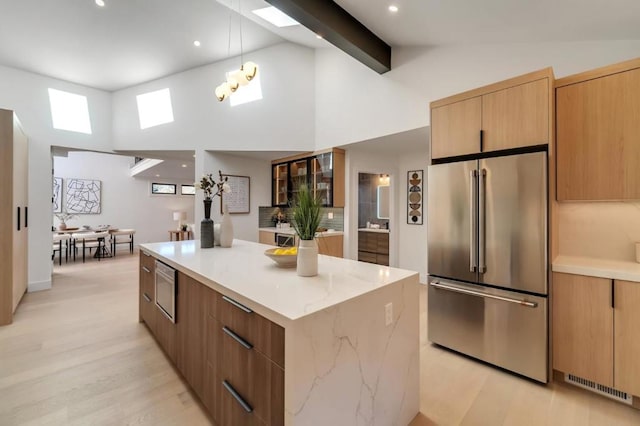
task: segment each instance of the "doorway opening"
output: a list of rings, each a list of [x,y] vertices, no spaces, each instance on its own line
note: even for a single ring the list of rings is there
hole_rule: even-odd
[[[390,177],[388,174],[358,173],[358,261],[389,266],[389,241],[390,231],[389,227],[390,213]]]

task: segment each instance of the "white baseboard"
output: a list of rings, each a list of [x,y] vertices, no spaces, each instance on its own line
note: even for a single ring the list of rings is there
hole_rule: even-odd
[[[31,293],[32,292],[47,290],[51,289],[52,285],[52,281],[50,280],[46,280],[44,281],[34,282],[30,282],[28,285],[27,292]]]

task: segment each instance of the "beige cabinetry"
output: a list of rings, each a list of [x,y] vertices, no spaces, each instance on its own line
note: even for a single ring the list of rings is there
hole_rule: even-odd
[[[640,283],[561,273],[554,273],[552,291],[552,315],[553,369],[568,373],[635,395],[640,395],[640,328]]]
[[[259,231],[259,243],[264,244],[272,245],[276,246],[275,238],[275,234],[274,232],[266,231]]]
[[[363,262],[372,263],[388,266],[389,264],[389,233],[364,231],[363,229],[358,232],[358,260]]]
[[[552,95],[554,78],[551,68],[542,70],[443,99],[431,103],[431,158],[435,159],[524,147],[549,144],[552,139],[551,115],[553,102]]]
[[[556,83],[557,149],[557,197],[559,201],[570,200],[615,200],[640,199],[640,119],[640,59],[560,79]]]
[[[318,250],[319,254],[342,258],[343,256],[343,235],[325,235],[327,234],[315,238],[318,246]]]
[[[13,319],[13,314],[27,289],[28,257],[28,150],[27,139],[22,130],[18,119],[12,111],[0,109],[0,198],[2,202],[0,206],[0,226],[3,230],[3,236],[0,240],[0,325],[10,324]]]
[[[175,323],[170,322],[154,304],[154,258],[141,250],[140,261],[140,319],[146,323],[159,344],[207,408],[214,421],[220,425],[284,425],[284,329],[231,298],[216,291],[181,272],[177,272],[177,279]]]

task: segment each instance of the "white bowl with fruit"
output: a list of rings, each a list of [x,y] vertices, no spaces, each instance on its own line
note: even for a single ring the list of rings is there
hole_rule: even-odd
[[[265,255],[272,259],[278,267],[285,268],[291,268],[296,267],[297,261],[297,247],[279,247],[265,250]]]

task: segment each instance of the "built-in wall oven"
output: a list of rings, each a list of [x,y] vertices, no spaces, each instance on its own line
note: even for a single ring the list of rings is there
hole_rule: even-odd
[[[176,321],[176,306],[175,302],[176,298],[176,290],[175,286],[176,280],[176,270],[161,262],[156,260],[155,265],[155,283],[156,305],[164,315],[171,321],[175,323]]]

